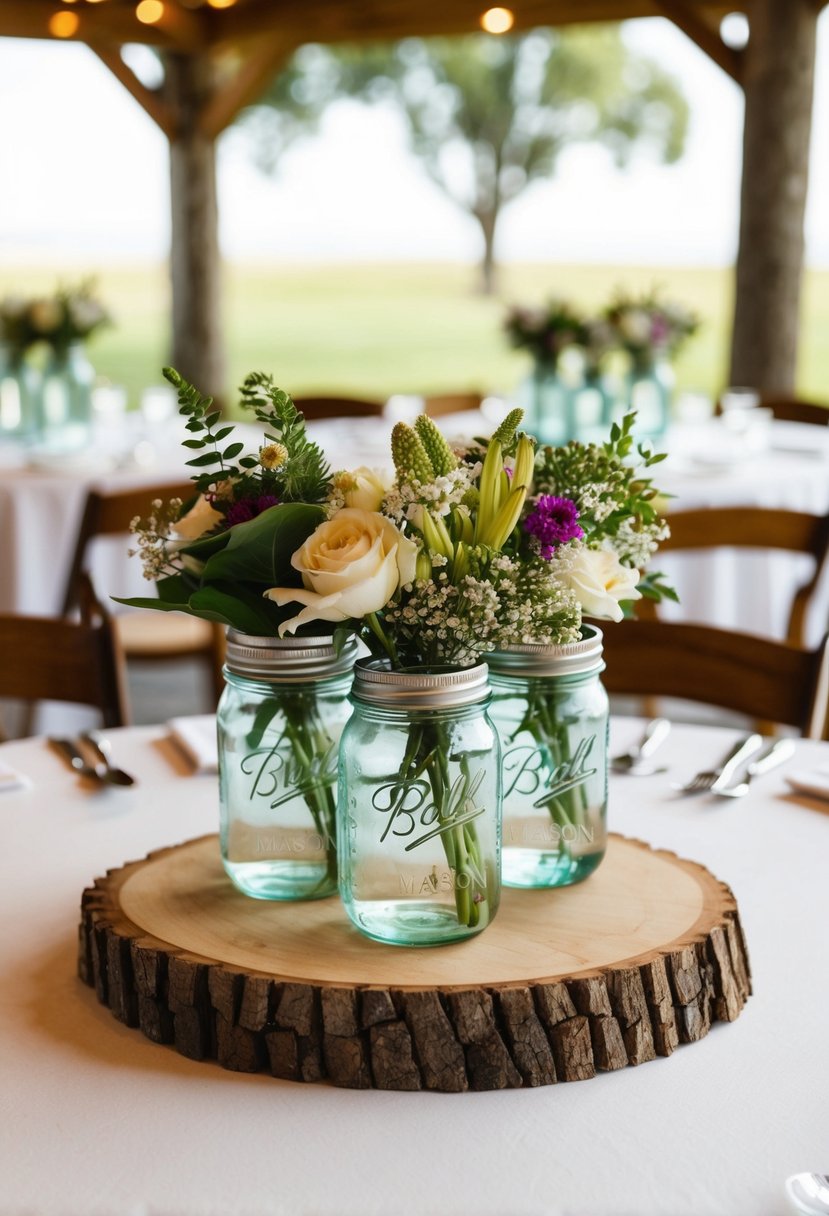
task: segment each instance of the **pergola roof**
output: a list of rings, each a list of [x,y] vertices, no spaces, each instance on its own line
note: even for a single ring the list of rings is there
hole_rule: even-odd
[[[316,41],[325,43],[462,33],[478,29],[481,13],[489,6],[486,0],[344,0],[232,0],[224,7],[212,7],[208,0],[163,0],[163,10],[157,21],[145,25],[136,16],[137,0],[31,0],[5,0],[0,6],[0,36],[50,38],[49,21],[58,10],[70,11],[80,19],[74,39],[110,47],[131,43],[142,43],[173,51],[193,52],[254,39],[272,33],[300,42]],[[749,0],[566,0],[516,0],[511,5],[517,29],[585,22],[614,22],[631,18],[662,16],[717,37],[719,23],[728,12],[750,8]]]

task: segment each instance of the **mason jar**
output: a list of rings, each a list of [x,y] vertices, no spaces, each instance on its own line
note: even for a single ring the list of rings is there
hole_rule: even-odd
[[[382,660],[361,659],[356,662],[352,696],[353,713],[343,733],[340,748],[338,821],[341,897],[352,923],[371,939],[398,945],[431,946],[465,939],[483,931],[495,916],[500,896],[500,754],[497,735],[486,712],[490,694],[486,664],[463,669],[439,667],[393,671]]]
[[[66,348],[54,349],[43,372],[40,388],[40,413],[39,420],[40,446],[55,453],[80,449],[89,443],[91,429],[91,394],[95,379],[95,371],[87,356],[83,342],[72,342]]]
[[[225,685],[217,711],[220,808],[220,845],[224,868],[237,888],[253,898],[273,900],[315,899],[337,891],[336,816],[337,753],[340,735],[351,710],[348,695],[358,644],[353,637],[339,652],[330,637],[294,637],[282,639],[246,635],[229,630],[224,673]]]
[[[521,644],[487,655],[493,694],[490,711],[501,740],[503,756],[503,836],[502,875],[504,884],[513,887],[559,887],[581,881],[595,870],[605,853],[608,776],[609,700],[600,679],[603,668],[601,631],[591,626],[583,626],[581,641],[563,645]]]

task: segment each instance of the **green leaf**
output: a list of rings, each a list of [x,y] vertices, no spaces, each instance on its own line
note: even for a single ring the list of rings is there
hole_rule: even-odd
[[[207,441],[204,439],[191,439],[187,440],[182,440],[182,446],[189,449],[201,449],[205,447]]]
[[[189,466],[200,467],[221,462],[221,456],[216,451],[210,451],[199,456],[185,463]]]
[[[231,529],[225,529],[220,532],[201,537],[181,548],[181,552],[205,562],[214,554],[224,549],[229,542],[231,534]]]
[[[216,432],[215,432],[213,437],[216,442],[219,442],[232,433],[235,428],[232,423],[221,428]]]
[[[258,584],[265,588],[281,585],[297,585],[297,575],[290,564],[291,556],[324,519],[325,514],[321,507],[302,503],[293,503],[273,506],[249,522],[237,525],[229,530],[229,541],[224,549],[209,559],[202,574],[203,583],[221,581],[227,581]]]
[[[234,442],[225,449],[222,454],[222,458],[225,460],[230,460],[237,456],[244,449],[244,442]],[[218,435],[213,437],[218,440]]]
[[[114,602],[133,607],[162,611],[180,611],[189,612],[189,605],[187,601],[180,602],[168,601],[153,597],[111,597]]]
[[[190,609],[197,616],[228,625],[242,632],[256,635],[275,636],[279,625],[285,616],[274,604],[259,593],[241,588],[237,585],[218,583],[203,587],[190,598]]]

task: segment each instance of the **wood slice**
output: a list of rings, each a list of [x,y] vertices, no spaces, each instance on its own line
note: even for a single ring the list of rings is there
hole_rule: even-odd
[[[701,1039],[715,1021],[736,1019],[751,992],[748,957],[733,893],[702,866],[630,839],[611,835],[606,860],[585,883],[555,891],[504,890],[498,915],[484,933],[465,942],[431,949],[387,946],[367,940],[350,924],[338,899],[292,903],[251,900],[233,888],[222,867],[216,835],[164,849],[109,873],[82,895],[78,973],[120,1021],[194,1059],[215,1059],[226,1068],[243,1071],[269,1070],[279,1078],[357,1088],[457,1091],[540,1085],[578,1079],[669,1055],[678,1044]]]

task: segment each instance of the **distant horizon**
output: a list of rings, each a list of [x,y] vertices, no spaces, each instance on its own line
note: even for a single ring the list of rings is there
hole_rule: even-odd
[[[166,259],[170,233],[168,141],[87,46],[42,40],[0,39],[0,104],[10,119],[0,132],[4,191],[0,204],[0,265],[25,261],[134,263]],[[686,154],[670,167],[637,152],[628,171],[617,170],[607,152],[592,143],[565,149],[553,178],[532,183],[502,214],[496,244],[500,264],[672,266],[732,267],[738,240],[743,100],[740,88],[671,23],[660,17],[624,22],[623,35],[633,50],[649,56],[673,73],[691,105]],[[231,127],[218,141],[217,168],[221,249],[227,263],[324,264],[386,264],[412,260],[475,265],[482,245],[477,223],[443,196],[408,150],[403,122],[394,110],[341,99],[328,108],[317,135],[300,140],[284,153],[279,176],[267,179],[253,166],[248,138],[240,126]],[[829,268],[829,29],[828,8],[819,19],[809,198],[805,226],[807,268]]]

